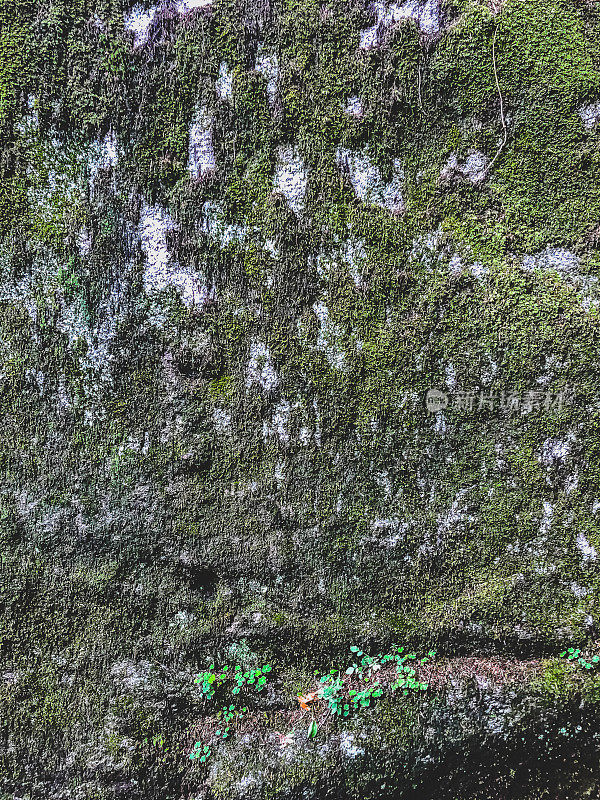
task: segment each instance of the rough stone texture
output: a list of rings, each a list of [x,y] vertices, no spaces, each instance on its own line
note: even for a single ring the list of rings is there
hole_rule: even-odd
[[[569,645],[595,654],[599,627],[600,469],[598,275],[600,271],[600,7],[594,0],[371,2],[364,0],[197,0],[158,3],[117,0],[0,0],[0,389],[1,395],[0,800],[259,800],[393,800],[571,800],[599,797],[599,677],[557,657]],[[298,709],[296,694],[315,688],[314,671],[346,666],[349,645],[380,653],[394,644],[437,653],[426,693],[393,696],[343,721],[321,714],[316,738],[305,737],[310,715]],[[193,677],[211,663],[252,666],[273,664],[268,691],[254,698],[242,727],[202,765],[187,758],[191,745],[216,730],[215,708],[201,698]]]

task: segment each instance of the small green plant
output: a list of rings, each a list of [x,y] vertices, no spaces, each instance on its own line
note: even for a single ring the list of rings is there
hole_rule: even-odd
[[[229,680],[236,683],[232,690],[232,694],[238,694],[245,685],[252,686],[258,691],[262,691],[267,681],[267,675],[272,669],[271,665],[267,664],[260,668],[244,672],[239,664],[232,670],[230,666],[226,665],[219,670],[214,671],[214,664],[211,664],[208,670],[198,674],[194,682],[201,685],[201,692],[207,700],[212,699],[218,689]]]
[[[592,669],[592,667],[597,665],[600,660],[600,656],[596,656],[592,657],[591,662],[587,661],[581,654],[581,649],[569,648],[560,654],[559,657],[578,663],[586,669]]]
[[[232,694],[238,694],[242,689],[244,685],[250,686],[254,685],[257,691],[261,691],[265,686],[267,679],[267,674],[272,670],[271,665],[267,664],[260,668],[253,670],[243,672],[241,666],[235,666],[235,677],[236,685],[232,690]]]
[[[329,674],[320,678],[320,682],[323,684],[318,693],[319,698],[326,701],[330,710],[334,714],[339,714],[347,716],[343,708],[343,692],[345,685],[344,679],[338,674],[339,670],[331,670]]]
[[[387,660],[392,660],[396,662],[397,675],[397,679],[391,687],[391,691],[402,689],[404,695],[408,695],[410,690],[424,691],[428,688],[428,684],[419,681],[415,676],[416,670],[404,662],[416,660],[415,653],[403,654],[404,648],[394,646],[396,652],[388,657],[383,657]],[[431,658],[435,657],[435,651],[429,650],[428,656],[420,659],[420,664],[425,664]]]
[[[220,675],[213,672],[214,664],[211,664],[208,671],[199,674],[195,679],[195,684],[201,684],[201,692],[209,701],[213,697],[217,688],[224,683],[227,678],[227,674],[228,666],[225,667]]]
[[[372,698],[378,698],[384,693],[379,683],[374,683],[360,690],[349,690],[349,699],[354,708],[365,708],[369,706]]]
[[[168,750],[168,746],[166,746],[164,737],[160,734],[155,734],[151,739],[147,736],[142,739],[142,744],[155,748],[156,750],[164,752],[164,751]]]
[[[401,689],[405,696],[411,691],[425,691],[429,685],[419,680],[413,664],[418,657],[413,653],[405,653],[403,647],[393,645],[390,653],[371,656],[365,653],[357,646],[353,645],[350,650],[354,660],[343,672],[335,668],[319,678],[319,688],[305,695],[297,695],[302,710],[313,712],[307,732],[308,739],[316,738],[318,730],[318,723],[314,713],[314,704],[324,700],[331,714],[340,717],[347,717],[354,710],[367,708],[387,691],[391,693]],[[244,671],[240,664],[233,667],[227,665],[216,671],[212,663],[207,671],[199,673],[195,680],[205,700],[210,701],[218,695],[222,702],[228,687],[234,697],[245,691],[262,692],[272,668],[268,663],[259,668]],[[229,738],[232,729],[248,712],[247,705],[239,708],[233,703],[224,703],[216,715],[223,722],[213,735],[218,739]],[[189,757],[205,762],[211,753],[210,746],[197,741]],[[380,678],[381,672],[388,663],[396,664],[396,679],[390,682],[389,677]],[[288,734],[277,733],[283,746],[289,745],[295,735],[294,731]],[[435,651],[430,650],[426,657],[420,659],[418,663],[422,665],[435,656]]]
[[[189,755],[190,760],[198,759],[202,762],[205,762],[211,754],[210,748],[206,745],[203,746],[201,742],[196,742],[192,751]]]
[[[198,674],[194,682],[200,686],[200,693],[206,701],[211,701],[217,696],[223,699],[229,687],[232,695],[237,696],[244,688],[259,692],[265,688],[268,676],[272,669],[271,664],[265,664],[260,668],[244,671],[240,665],[233,667],[226,665],[215,671],[215,665],[211,664],[208,669]],[[216,715],[223,723],[221,727],[215,731],[214,736],[218,739],[227,739],[231,733],[232,725],[236,727],[238,722],[248,713],[248,706],[238,707],[233,703],[223,705]],[[201,742],[197,742],[189,756],[192,760],[198,758],[202,762],[206,761],[211,752],[208,745],[203,746]]]
[[[404,695],[408,695],[409,691],[423,691],[428,688],[428,684],[420,681],[416,676],[416,670],[405,662],[414,660],[418,657],[413,653],[404,654],[404,648],[393,644],[391,653],[372,656],[366,654],[356,646],[351,646],[350,650],[356,661],[341,674],[339,670],[333,669],[328,674],[321,677],[319,681],[322,685],[316,694],[317,698],[326,701],[332,714],[343,717],[348,716],[352,710],[370,707],[371,701],[382,696],[386,687],[375,677],[385,664],[392,661],[396,663],[397,680],[389,686],[390,693],[402,688]],[[432,649],[425,658],[421,658],[419,663],[424,664],[436,654]],[[359,680],[359,688],[350,688],[350,681]],[[306,704],[301,703],[302,707],[307,708]],[[313,699],[314,695],[308,695]]]

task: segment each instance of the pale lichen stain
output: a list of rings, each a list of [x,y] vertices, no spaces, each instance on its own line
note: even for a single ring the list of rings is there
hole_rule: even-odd
[[[289,206],[297,216],[303,213],[308,179],[308,172],[303,159],[300,154],[297,147],[289,145],[278,147],[278,159],[274,179],[274,188],[284,196]]]

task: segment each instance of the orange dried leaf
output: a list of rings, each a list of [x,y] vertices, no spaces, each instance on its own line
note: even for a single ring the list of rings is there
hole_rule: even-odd
[[[314,692],[305,696],[301,695],[298,695],[298,701],[300,705],[303,709],[308,710],[308,704],[314,700],[318,693]]]

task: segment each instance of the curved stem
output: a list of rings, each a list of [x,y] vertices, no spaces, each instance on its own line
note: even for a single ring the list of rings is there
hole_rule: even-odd
[[[504,105],[498,77],[496,59],[496,44],[498,29],[498,25],[496,21],[492,43],[492,60],[496,87],[500,102],[500,107],[501,119],[503,130],[503,139],[494,157],[485,170],[480,180],[482,182],[486,179],[505,146],[508,138],[508,132],[504,112]]]

